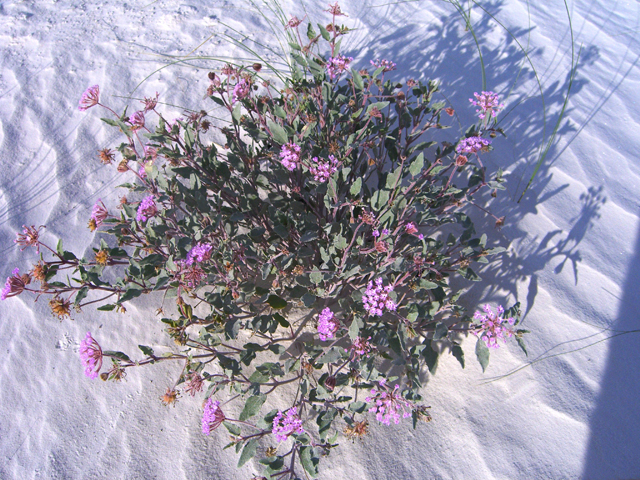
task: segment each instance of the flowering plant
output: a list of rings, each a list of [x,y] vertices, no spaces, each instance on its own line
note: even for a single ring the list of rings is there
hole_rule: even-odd
[[[497,340],[514,334],[521,343],[522,330],[515,330],[517,308],[467,316],[448,280],[451,275],[479,281],[471,266],[505,250],[500,247],[488,248],[486,234],[478,238],[465,208],[482,189],[503,190],[501,172],[490,178],[480,158],[498,132],[494,118],[502,106],[491,91],[476,95],[479,119],[456,145],[430,139],[442,127],[442,115],[454,112],[435,100],[439,85],[408,80],[404,86],[385,77],[397,67],[388,60],[373,61],[374,71],[351,69],[352,58],[339,54],[340,39],[349,29],[335,21],[342,14],[337,4],[331,7],[332,22],[318,31],[309,23],[304,33],[297,18],[290,21],[293,66],[281,88],[260,76],[261,65],[245,68],[226,65],[219,74],[209,73],[208,99],[229,112],[228,124],[214,127],[203,110],[169,123],[158,108],[158,96],[144,99],[144,108],[127,116],[101,104],[99,86],[90,87],[80,100],[80,111],[101,105],[114,116],[103,121],[121,130],[127,139],[119,145],[118,172],[136,178],[116,210],[100,201],[93,208],[88,228],[111,236],[112,241],[101,240],[93,258],[79,258],[59,242],[55,250],[42,242],[36,227],[26,227],[15,242],[47,251],[27,275],[16,270],[7,280],[1,298],[28,291],[51,295],[50,307],[61,319],[91,304],[101,303],[99,310],[125,312],[125,304],[144,294],[162,295],[161,319],[179,350],[157,355],[151,347],[140,345],[143,357],[136,361],[123,352],[104,350],[88,332],[79,350],[87,376],[120,381],[130,367],[171,360],[184,364],[175,384],[162,396],[164,404],[174,404],[179,394],[204,395],[202,430],[208,435],[222,424],[230,433],[242,466],[262,448],[264,475],[270,478],[296,478],[300,466],[311,476],[317,475],[319,458],[333,448],[341,432],[350,439],[366,434],[370,412],[384,425],[411,416],[414,423],[431,418],[422,402],[420,373],[426,366],[433,374],[440,352],[450,352],[465,366],[460,340],[467,331],[478,335],[476,352],[484,370]],[[272,393],[280,392],[288,408],[262,409]],[[116,153],[107,148],[99,153],[103,163],[113,163]],[[224,147],[206,139],[211,132],[223,136]],[[232,414],[231,400],[241,402],[239,415]],[[113,282],[106,270],[116,270],[122,277]],[[107,356],[112,365],[100,372]],[[391,375],[390,363],[401,375]],[[172,297],[175,308],[164,304]]]

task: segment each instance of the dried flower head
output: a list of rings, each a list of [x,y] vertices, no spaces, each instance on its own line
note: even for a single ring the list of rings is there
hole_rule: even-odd
[[[41,282],[45,282],[48,268],[46,264],[41,260],[36,264],[34,265],[30,273],[31,277]]]
[[[178,393],[175,389],[171,388],[167,388],[166,392],[160,397],[162,402],[164,406],[174,405],[174,407],[178,397]]]
[[[155,92],[155,97],[147,98],[146,96],[142,102],[144,105],[144,111],[145,113],[155,108],[157,104],[159,96],[159,92]]]
[[[303,21],[295,16],[292,16],[285,26],[285,29],[290,28],[295,28],[299,26],[302,22]]]
[[[107,250],[103,249],[98,251],[95,255],[95,260],[98,265],[105,266],[107,265],[109,258],[109,254]]]
[[[108,148],[105,148],[98,151],[100,161],[104,164],[110,164],[114,161],[115,157],[115,155],[112,150]]]
[[[343,432],[345,436],[349,439],[353,441],[356,439],[362,440],[364,436],[365,436],[369,433],[368,426],[369,425],[367,420],[362,420],[364,421],[354,423],[353,426],[349,426],[345,428]]]
[[[323,11],[328,12],[334,16],[348,16],[342,12],[340,7],[337,2],[333,5],[329,5],[328,9]]]
[[[204,379],[202,377],[198,372],[191,372],[187,377],[188,381],[184,390],[190,394],[193,398],[197,393],[202,392]]]
[[[69,300],[65,300],[60,298],[56,296],[49,301],[49,307],[51,308],[52,314],[57,316],[61,320],[66,317],[70,317],[70,312],[71,304]]]

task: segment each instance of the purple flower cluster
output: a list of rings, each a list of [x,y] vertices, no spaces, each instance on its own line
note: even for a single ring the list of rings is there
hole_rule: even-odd
[[[374,287],[374,282],[370,281],[366,290],[363,296],[363,308],[371,315],[382,316],[385,309],[392,311],[396,311],[397,304],[388,297],[388,294],[393,291],[393,285],[382,286],[383,281],[382,278],[376,278]]]
[[[99,85],[95,85],[90,87],[83,93],[81,98],[79,102],[78,110],[85,111],[89,108],[93,107],[99,103]]]
[[[372,413],[376,413],[376,419],[380,422],[389,426],[392,419],[396,425],[399,423],[401,412],[403,418],[407,418],[411,416],[412,404],[400,395],[396,393],[400,386],[396,385],[392,391],[386,386],[386,378],[379,381],[379,389],[371,388],[370,396],[365,398],[366,402],[376,404],[367,411]]]
[[[363,356],[369,354],[373,349],[373,347],[368,340],[372,337],[365,339],[361,337],[357,337],[353,342],[351,348],[357,355]]]
[[[301,150],[300,146],[294,143],[288,143],[284,145],[283,144],[280,154],[281,161],[282,165],[290,171],[294,171],[300,161],[300,154]]]
[[[233,92],[233,98],[232,100],[234,104],[237,101],[246,98],[250,93],[251,89],[251,85],[244,77],[235,86]]]
[[[456,150],[459,154],[466,153],[476,153],[491,144],[491,141],[478,136],[474,136],[462,139],[456,148]]]
[[[333,155],[329,155],[328,160],[319,160],[318,157],[313,157],[311,162],[315,162],[310,166],[310,171],[314,176],[314,180],[318,182],[323,183],[329,179],[330,175],[336,172],[338,167],[339,162]]]
[[[90,218],[95,221],[95,227],[99,227],[108,216],[108,212],[103,202],[99,198],[95,204],[94,204]]]
[[[144,112],[142,111],[138,111],[134,113],[129,117],[129,121],[132,125],[134,130],[137,130],[144,127],[145,125],[145,119]]]
[[[371,59],[370,64],[377,69],[382,67],[383,69],[383,73],[385,73],[391,71],[396,70],[396,65],[395,63],[388,60],[384,60],[375,59],[377,60],[372,60]]]
[[[320,339],[323,341],[333,338],[335,333],[339,327],[338,322],[334,320],[334,314],[328,307],[323,309],[319,316],[317,329],[318,329]]]
[[[0,300],[5,300],[11,293],[15,293],[14,285],[15,281],[14,279],[20,279],[19,268],[15,268],[12,272],[12,276],[7,277],[5,284],[0,294]]]
[[[226,418],[220,407],[220,402],[209,398],[205,404],[202,419],[202,430],[205,435],[209,435],[214,430],[219,427]]]
[[[291,407],[285,414],[281,411],[274,417],[273,422],[272,434],[275,436],[276,440],[280,442],[286,440],[288,436],[294,433],[301,434],[306,433],[302,427],[302,420],[297,415],[297,407]]]
[[[485,119],[488,113],[490,117],[496,117],[499,111],[503,110],[504,105],[499,103],[499,98],[497,94],[491,91],[482,91],[481,94],[474,92],[474,96],[476,100],[470,98],[469,100],[474,106],[479,107],[476,111],[480,119]]]
[[[329,58],[326,65],[327,72],[329,76],[332,80],[334,79],[347,69],[348,65],[353,61],[353,57],[345,57],[341,55]]]
[[[185,262],[186,265],[193,265],[194,261],[197,262],[202,262],[207,260],[210,258],[213,246],[209,244],[205,244],[198,242],[189,252],[187,255],[187,258]]]
[[[157,207],[153,195],[149,195],[142,200],[138,208],[137,213],[136,220],[139,222],[143,222],[145,221],[150,217],[157,215]]]
[[[489,347],[494,349],[499,347],[498,340],[506,342],[506,338],[513,336],[513,329],[512,327],[515,323],[515,319],[512,317],[506,319],[502,317],[504,310],[502,306],[497,306],[497,311],[495,314],[488,304],[483,307],[485,314],[476,311],[473,319],[480,322],[478,329],[473,331],[475,335],[480,337]]]
[[[93,379],[97,378],[100,369],[102,365],[103,354],[100,346],[88,331],[85,337],[81,342],[79,350],[80,358],[85,368],[85,375],[90,378]]]

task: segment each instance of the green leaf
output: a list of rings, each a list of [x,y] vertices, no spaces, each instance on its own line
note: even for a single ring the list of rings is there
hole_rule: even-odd
[[[267,302],[272,308],[277,309],[283,309],[287,306],[287,302],[283,299],[276,295],[272,294],[268,296]]]
[[[418,175],[420,173],[424,166],[424,157],[423,153],[420,153],[413,161],[410,165],[409,170],[410,174],[414,177]]]
[[[271,120],[267,120],[267,124],[270,131],[274,140],[281,145],[287,144],[288,140],[288,136],[285,129],[281,126],[275,122]]]
[[[328,31],[327,31],[325,27],[318,23],[319,24],[317,24],[320,30],[321,34],[324,39],[324,40],[329,41],[330,39],[330,35]]]
[[[309,242],[318,238],[318,232],[314,230],[309,230],[304,233],[300,238],[300,242],[305,243]]]
[[[143,292],[142,289],[135,287],[129,287],[125,292],[120,298],[118,302],[120,304],[124,302],[140,296]]]
[[[347,239],[341,235],[337,235],[334,239],[333,244],[336,249],[340,250],[344,250],[348,245]]]
[[[426,340],[425,347],[422,351],[422,354],[425,359],[425,363],[426,363],[429,370],[432,375],[435,375],[437,369],[438,363],[438,359],[439,353],[432,348],[430,340]]]
[[[402,172],[402,166],[398,166],[395,171],[391,172],[387,175],[386,182],[386,188],[391,189],[393,189],[396,185],[399,180],[400,176]]]
[[[57,243],[57,249],[56,247],[57,253],[61,256],[65,255],[64,254],[62,239],[59,239]]]
[[[489,363],[490,352],[484,341],[480,338],[478,338],[475,350],[477,358],[481,366],[484,373]]]
[[[255,456],[256,451],[257,447],[257,439],[250,439],[245,445],[243,449],[239,460],[237,466],[238,468],[242,467],[245,463]]]
[[[522,349],[526,356],[528,356],[528,352],[526,348],[526,346],[524,340],[521,336],[517,336],[516,334],[516,340],[520,348]]]
[[[465,367],[464,351],[462,349],[460,345],[454,344],[451,351],[454,356],[459,362],[460,363],[462,368],[464,369]]]
[[[300,449],[300,459],[304,469],[310,475],[315,477],[318,473],[318,468],[319,458],[313,454],[314,450],[312,446],[305,446]]]
[[[78,306],[83,299],[87,296],[88,292],[88,287],[82,287],[78,292],[75,299],[74,305]]]
[[[327,364],[335,362],[341,358],[341,349],[337,347],[332,347],[322,355],[317,361],[317,363]]]
[[[355,87],[359,90],[363,90],[364,88],[364,84],[363,80],[361,76],[357,70],[352,68],[351,71],[352,77],[354,84]]]
[[[436,325],[435,331],[434,333],[433,340],[439,340],[446,337],[448,333],[448,329],[446,325],[442,322],[438,322]]]
[[[359,335],[360,328],[361,328],[365,325],[360,317],[354,317],[354,319],[350,325],[348,333],[351,340],[355,340]]]
[[[230,422],[224,421],[223,424],[232,435],[236,436],[240,436],[241,434],[241,428],[236,425]]]
[[[350,195],[355,196],[359,196],[361,191],[362,185],[362,178],[360,177],[359,176],[351,186],[350,189]]]
[[[104,351],[103,354],[105,356],[114,357],[124,361],[131,362],[130,358],[124,353],[123,352],[115,351]]]
[[[387,190],[378,190],[371,196],[371,206],[375,209],[373,210],[379,211],[387,205],[389,200],[389,196],[390,192]]]
[[[307,36],[309,40],[313,40],[317,35],[314,29],[313,28],[311,23],[308,23],[307,32]]]
[[[153,349],[147,346],[142,345],[138,345],[138,346],[145,356],[153,356],[154,354]]]
[[[314,270],[316,271],[311,272],[310,277],[309,277],[311,281],[312,282],[317,285],[318,284],[320,284],[323,280],[323,275],[320,271]]]
[[[266,400],[266,395],[260,394],[255,396],[249,397],[246,402],[244,408],[239,417],[239,420],[244,421],[256,415]]]
[[[114,304],[106,304],[108,305],[104,305],[97,308],[98,311],[111,311],[115,309],[116,305]]]

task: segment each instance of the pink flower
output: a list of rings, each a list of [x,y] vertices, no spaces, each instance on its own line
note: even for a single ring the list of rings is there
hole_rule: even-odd
[[[213,246],[209,244],[205,244],[198,242],[189,252],[187,255],[187,258],[185,262],[186,265],[193,265],[194,261],[201,262],[208,260],[210,258]]]
[[[144,127],[145,125],[145,120],[144,111],[138,111],[134,113],[129,117],[129,121],[132,125],[133,130],[137,130]]]
[[[283,145],[280,153],[281,164],[290,171],[294,171],[300,161],[300,154],[301,150],[300,146],[296,144],[291,142]]]
[[[15,268],[12,272],[12,276],[7,277],[5,284],[0,294],[0,300],[5,300],[9,297],[18,295],[23,292],[26,286],[30,283],[31,279],[29,274],[19,275],[19,268]]]
[[[331,175],[337,171],[338,166],[339,162],[335,158],[333,155],[329,155],[328,160],[319,160],[318,157],[313,157],[312,160],[315,163],[310,166],[310,173],[314,176],[314,180],[318,182],[323,183],[327,181]]]
[[[498,112],[504,108],[504,105],[499,103],[499,98],[497,94],[491,91],[482,91],[481,94],[474,92],[474,96],[476,100],[470,98],[469,100],[473,105],[479,107],[476,111],[480,119],[484,119],[488,113],[490,117],[496,117]]]
[[[214,430],[219,427],[226,418],[220,407],[220,401],[215,401],[210,397],[205,404],[202,420],[202,430],[205,435],[209,435]]]
[[[474,136],[462,139],[456,148],[456,150],[459,154],[466,153],[476,153],[491,144],[491,141],[478,136]]]
[[[502,318],[504,311],[502,306],[497,306],[497,311],[495,314],[488,304],[483,307],[485,314],[476,311],[473,318],[476,322],[476,329],[473,331],[474,335],[479,336],[489,347],[494,349],[499,347],[498,340],[501,340],[506,343],[506,338],[513,336],[513,330],[512,326],[516,323],[514,317],[506,318]]]
[[[373,388],[370,393],[370,396],[365,398],[365,402],[374,403],[374,406],[369,409],[369,412],[376,413],[376,419],[380,422],[386,425],[390,425],[390,421],[393,420],[395,424],[399,423],[401,412],[403,418],[407,418],[411,416],[411,412],[413,408],[413,404],[402,397],[400,394],[396,393],[399,388],[397,384],[392,391],[386,385],[386,379],[379,380],[379,389]]]
[[[347,69],[349,65],[354,59],[351,57],[346,57],[339,55],[340,56],[329,58],[326,64],[327,73],[332,80],[334,79]]]
[[[91,219],[95,221],[95,227],[99,227],[108,216],[108,212],[103,202],[99,198],[94,205],[92,210]]]
[[[367,311],[369,315],[382,316],[385,310],[395,311],[397,308],[397,304],[389,298],[388,294],[393,291],[393,285],[382,286],[383,281],[382,278],[377,278],[374,283],[370,281],[366,290],[363,296],[363,308]]]
[[[362,356],[367,355],[373,350],[373,346],[368,341],[371,337],[365,340],[365,339],[361,337],[357,337],[353,342],[351,348],[356,354]]]
[[[234,88],[233,93],[233,98],[232,102],[234,103],[239,100],[246,98],[250,94],[251,90],[251,84],[244,78],[239,81]]]
[[[383,73],[385,73],[391,71],[396,70],[396,64],[393,62],[387,60],[383,60],[377,59],[376,60],[372,60],[371,59],[370,64],[377,69],[381,67],[383,68]]]
[[[302,427],[302,421],[297,415],[297,407],[291,407],[284,416],[282,411],[278,411],[278,414],[274,417],[273,422],[272,433],[276,438],[276,440],[280,442],[286,440],[288,436],[294,433],[301,434],[306,433]]]
[[[81,98],[79,102],[78,110],[85,111],[99,103],[99,85],[95,85],[90,87],[83,93]]]
[[[102,365],[103,354],[100,346],[88,331],[85,337],[81,342],[79,352],[81,360],[85,367],[85,375],[90,378],[93,379],[97,378],[100,369]]]
[[[339,327],[338,323],[334,319],[334,313],[327,307],[320,313],[318,321],[318,330],[320,339],[323,341],[333,338],[335,333]]]
[[[150,217],[157,215],[157,207],[153,195],[149,195],[142,200],[138,208],[137,213],[136,220],[139,222],[143,222],[145,221]]]

